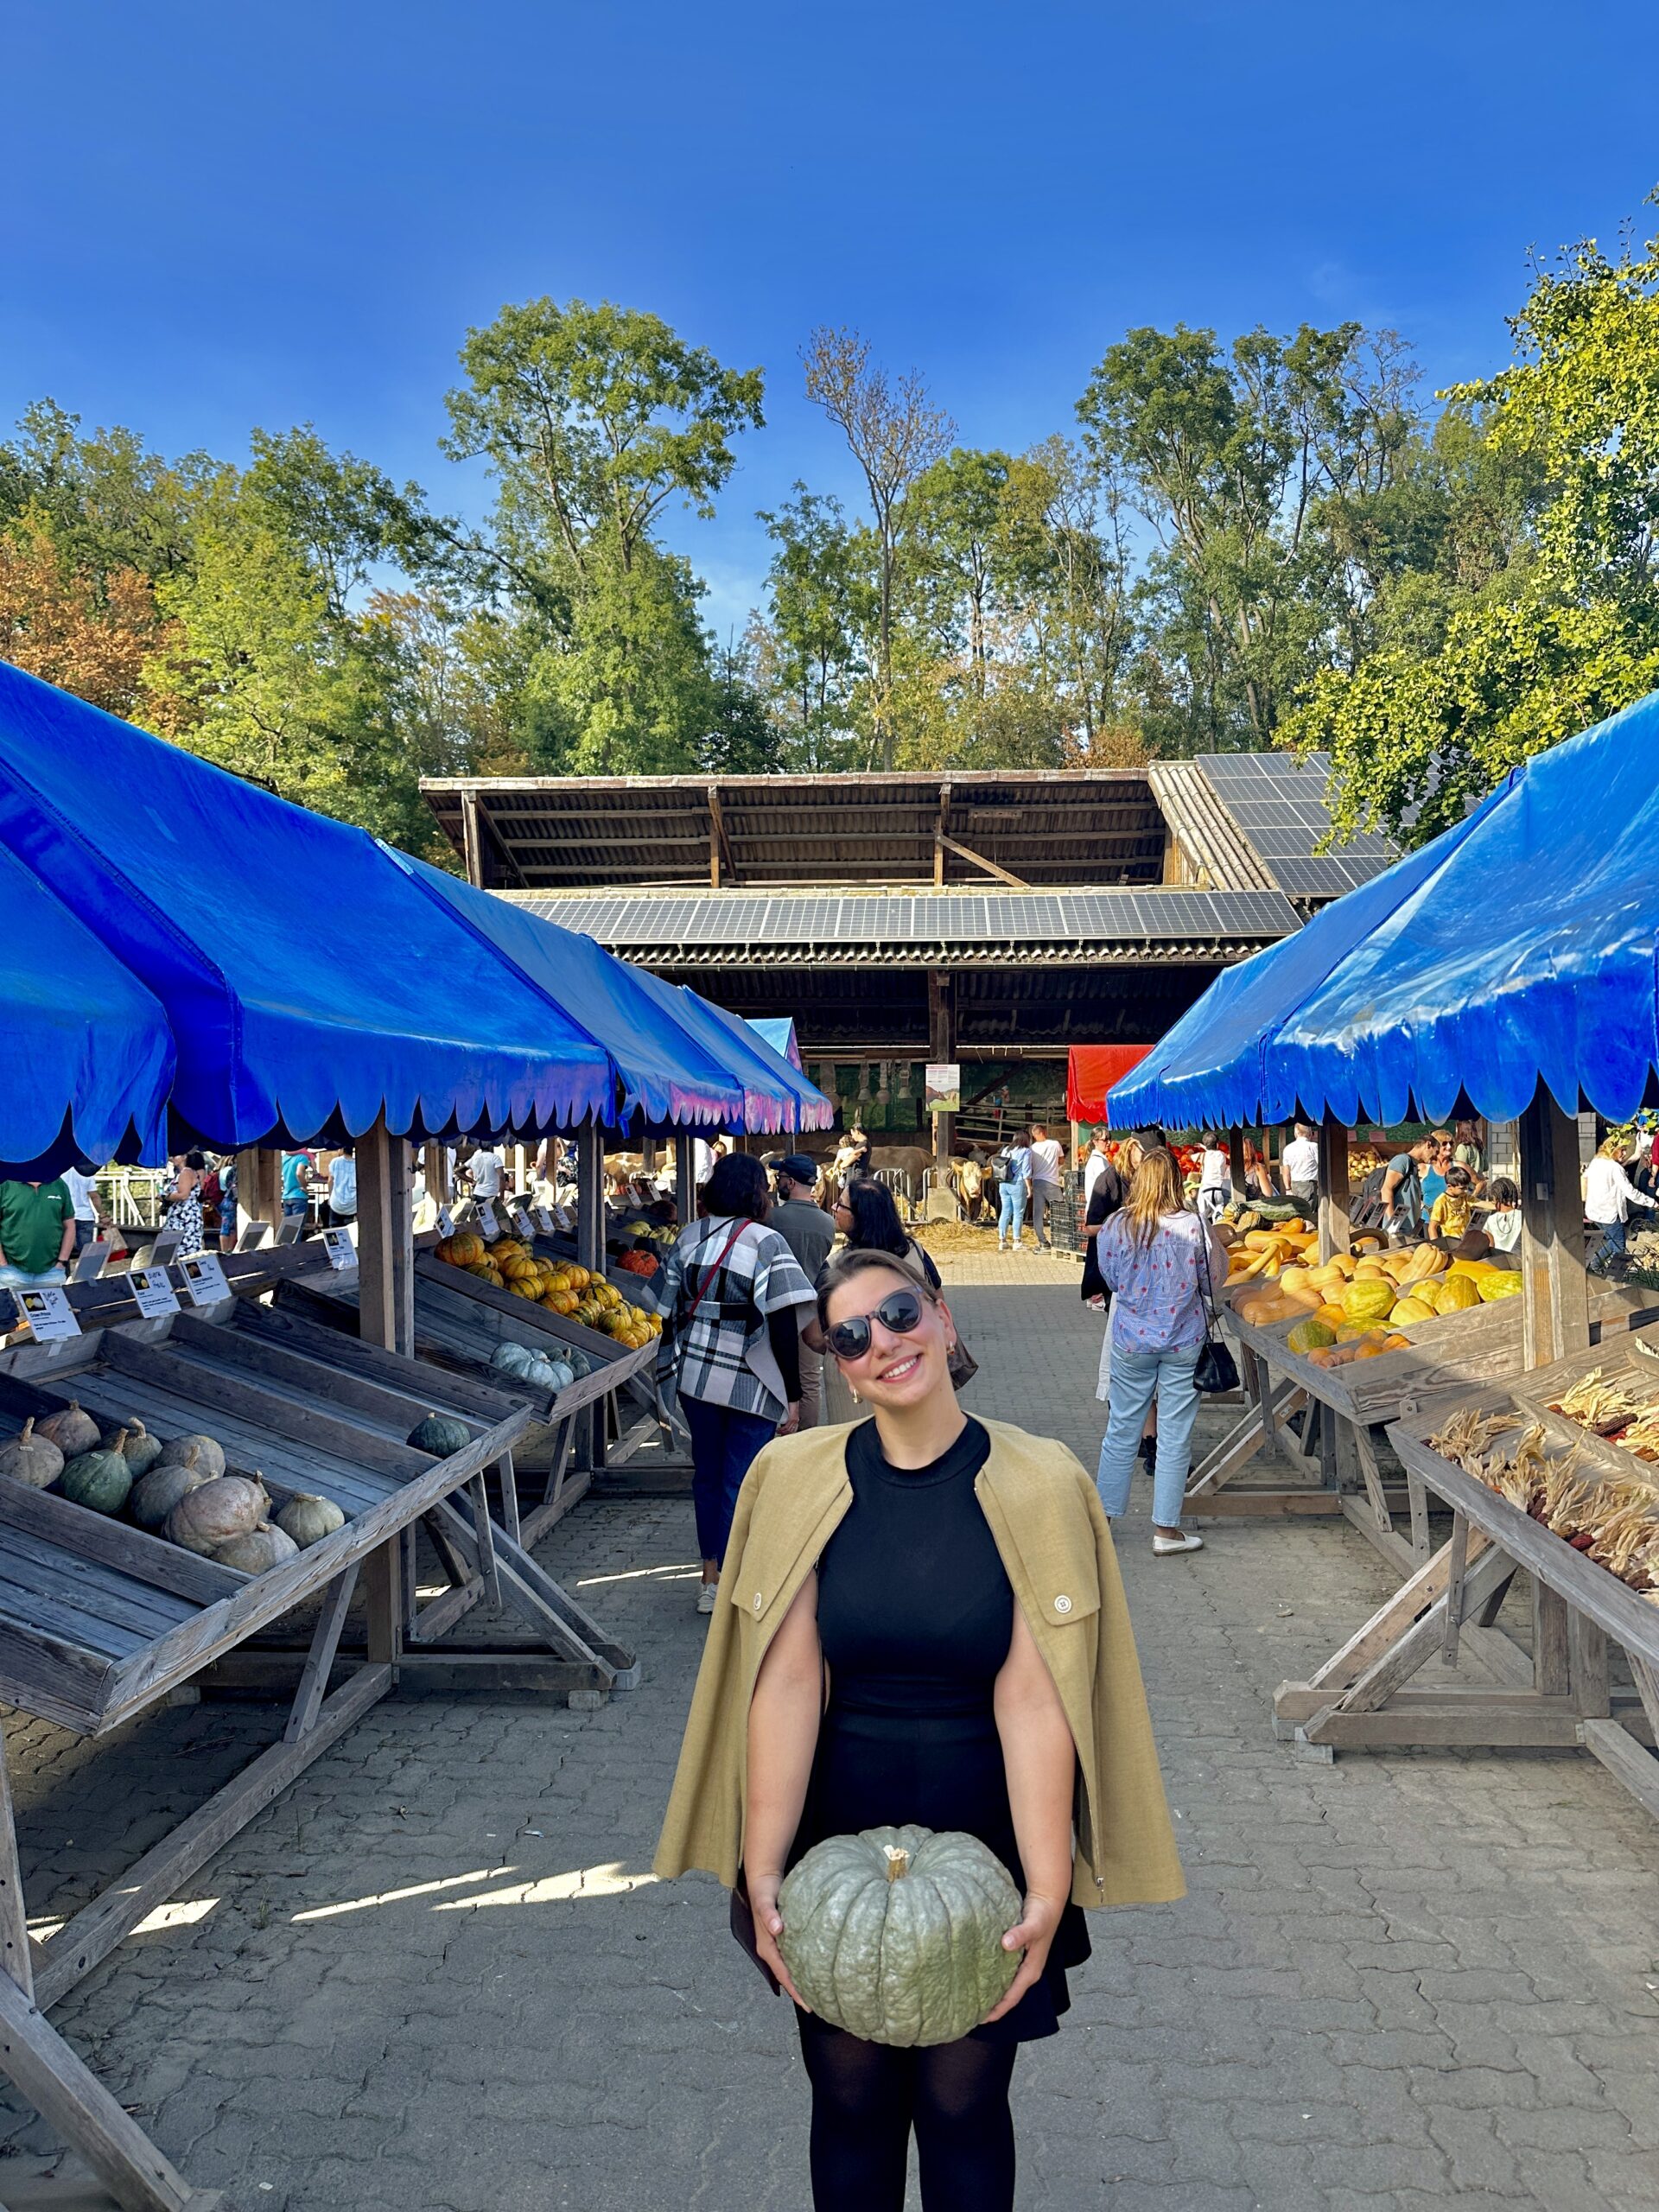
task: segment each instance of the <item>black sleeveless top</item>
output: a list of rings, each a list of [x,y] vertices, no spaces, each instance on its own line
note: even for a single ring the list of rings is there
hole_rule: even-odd
[[[1001,1858],[1019,1889],[1025,1890],[993,1704],[995,1680],[1007,1656],[1014,1627],[1014,1592],[973,1485],[991,1450],[986,1429],[973,1418],[941,1458],[921,1469],[894,1469],[884,1459],[873,1420],[850,1429],[846,1455],[854,1501],[818,1560],[817,1622],[829,1688],[808,1794],[790,1864],[824,1837],[905,1822],[974,1834]],[[1021,2041],[1054,2033],[1069,2001],[1064,1969],[1087,1958],[1090,1948],[1082,1911],[1068,1903],[1042,1978],[1002,2021],[974,2035]]]

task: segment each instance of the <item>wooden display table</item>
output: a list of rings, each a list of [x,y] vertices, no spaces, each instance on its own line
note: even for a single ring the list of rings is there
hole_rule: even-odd
[[[1409,1348],[1329,1370],[1288,1349],[1289,1321],[1259,1326],[1242,1319],[1230,1299],[1223,1297],[1222,1323],[1240,1346],[1242,1374],[1252,1409],[1191,1473],[1185,1501],[1188,1514],[1343,1515],[1395,1564],[1413,1568],[1430,1554],[1427,1494],[1420,1478],[1408,1465],[1405,1499],[1391,1497],[1377,1454],[1378,1432],[1426,1402],[1521,1373],[1522,1352],[1522,1303],[1517,1296],[1411,1325]],[[1592,1334],[1611,1345],[1659,1303],[1652,1290],[1599,1284],[1590,1300]],[[1264,1452],[1278,1452],[1297,1479],[1280,1488],[1228,1487]],[[1409,1515],[1409,1541],[1394,1528],[1396,1503],[1403,1503]],[[1288,1421],[1299,1412],[1305,1415],[1301,1440],[1286,1432]]]
[[[1659,1815],[1659,1763],[1647,1749],[1659,1733],[1659,1606],[1439,1451],[1429,1442],[1457,1413],[1510,1414],[1515,1425],[1497,1440],[1511,1443],[1536,1423],[1553,1454],[1577,1446],[1602,1475],[1652,1484],[1659,1516],[1659,1469],[1553,1410],[1548,1404],[1596,1368],[1607,1377],[1632,1374],[1659,1400],[1659,1329],[1647,1328],[1484,1389],[1443,1397],[1390,1425],[1389,1439],[1409,1472],[1453,1512],[1451,1538],[1333,1658],[1305,1683],[1286,1683],[1275,1696],[1276,1723],[1307,1746],[1484,1745],[1588,1749],[1650,1811]],[[1491,1629],[1516,1571],[1529,1575],[1534,1599],[1530,1658],[1506,1639],[1496,1686],[1471,1685],[1461,1665],[1472,1641],[1478,1659],[1492,1657]],[[1610,1679],[1609,1645],[1623,1649],[1631,1678],[1629,1690]]]

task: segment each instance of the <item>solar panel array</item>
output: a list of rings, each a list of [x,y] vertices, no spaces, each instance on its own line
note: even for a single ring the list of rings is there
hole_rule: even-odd
[[[1332,823],[1325,798],[1330,762],[1324,754],[1239,753],[1200,756],[1196,762],[1219,800],[1285,893],[1291,898],[1323,900],[1338,897],[1382,872],[1399,855],[1385,838],[1369,831],[1324,852],[1314,850],[1329,835]]]
[[[1281,894],[1262,891],[1222,893],[1169,889],[1043,893],[831,895],[658,894],[524,900],[531,910],[617,949],[645,946],[799,947],[995,945],[1059,942],[1089,944],[1271,942],[1294,932],[1299,919]]]

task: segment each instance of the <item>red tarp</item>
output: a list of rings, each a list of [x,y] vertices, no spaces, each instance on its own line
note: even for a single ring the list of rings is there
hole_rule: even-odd
[[[1152,1049],[1150,1044],[1071,1046],[1068,1052],[1067,1103],[1068,1118],[1077,1122],[1107,1121],[1106,1096],[1112,1085],[1139,1065]]]

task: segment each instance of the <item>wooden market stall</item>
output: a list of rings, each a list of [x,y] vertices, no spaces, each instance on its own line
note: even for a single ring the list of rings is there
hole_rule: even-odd
[[[140,1319],[130,1279],[66,1294],[18,1292],[35,1339],[0,1356],[0,1432],[77,1396],[111,1428],[136,1415],[162,1440],[210,1434],[224,1450],[227,1477],[261,1475],[274,1511],[301,1492],[314,1501],[305,1547],[251,1574],[81,1503],[0,1472],[0,1694],[22,1710],[96,1737],[137,1714],[309,1599],[320,1605],[283,1739],[44,1944],[29,1940],[8,1788],[0,1770],[0,2063],[124,2208],[152,2212],[202,2202],[48,2024],[45,2008],[327,1746],[481,1590],[532,1621],[594,1695],[637,1679],[632,1661],[524,1553],[493,1514],[483,1477],[505,1463],[538,1410],[502,1377],[435,1376],[412,1356],[416,1301],[410,1183],[410,1142],[472,1130],[570,1128],[612,1112],[619,1080],[610,1053],[547,996],[425,898],[374,840],[294,808],[14,671],[0,666],[0,840],[31,1045],[0,1068],[0,1154],[15,1174],[111,1153],[156,1156],[164,1103],[173,1139],[247,1154],[321,1133],[355,1140],[359,1186],[356,1347],[325,1358],[257,1303],[257,1294],[308,1263],[282,1252],[231,1265],[219,1296],[206,1259],[194,1270],[206,1302],[179,1311],[175,1294]],[[238,854],[232,902],[213,871],[178,871],[167,851],[126,835],[127,794],[143,789],[173,842],[202,851],[230,835]],[[417,1522],[450,1569],[448,1592],[423,1606],[406,1573]],[[354,1592],[362,1597],[365,1636],[355,1673],[329,1688]],[[295,905],[295,884],[327,883],[330,896]],[[59,1132],[54,1158],[34,1149],[41,1127]]]
[[[1293,1389],[1360,1437],[1382,1425],[1407,1474],[1414,1534],[1404,1586],[1307,1681],[1281,1686],[1275,1722],[1313,1757],[1360,1745],[1579,1745],[1593,1752],[1650,1808],[1659,1812],[1659,1765],[1649,1749],[1659,1716],[1659,1477],[1648,1440],[1659,1432],[1659,1389],[1647,1383],[1654,1294],[1596,1281],[1586,1268],[1578,1116],[1592,1112],[1615,1124],[1659,1102],[1659,868],[1651,760],[1659,728],[1658,694],[1518,769],[1461,823],[1313,919],[1299,937],[1223,978],[1126,1086],[1125,1111],[1236,1126],[1297,1116],[1324,1125],[1322,1253],[1348,1241],[1347,1128],[1465,1116],[1517,1125],[1522,1221],[1519,1293],[1490,1311],[1411,1332],[1412,1347],[1340,1371],[1340,1389],[1268,1332],[1235,1324],[1263,1375],[1262,1431],[1278,1429]],[[1519,1640],[1493,1632],[1517,1578],[1530,1593],[1530,1622]],[[1429,1501],[1452,1510],[1451,1535],[1430,1549]],[[1378,1537],[1390,1503],[1368,1478],[1368,1508]]]

